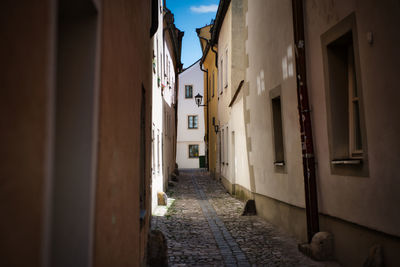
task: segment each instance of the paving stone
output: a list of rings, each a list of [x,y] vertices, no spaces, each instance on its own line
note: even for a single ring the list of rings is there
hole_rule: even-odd
[[[324,263],[316,262],[306,257],[297,250],[297,242],[283,233],[265,220],[257,216],[241,216],[244,207],[244,203],[228,194],[223,186],[217,181],[211,178],[206,171],[180,171],[179,181],[166,194],[175,200],[164,216],[153,216],[152,223],[152,228],[161,230],[166,237],[168,246],[168,266],[310,266],[325,266]]]

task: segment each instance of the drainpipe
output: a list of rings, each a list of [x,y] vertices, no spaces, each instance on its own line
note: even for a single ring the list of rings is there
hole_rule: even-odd
[[[210,45],[211,49],[211,51],[215,53],[215,67],[218,68],[218,52],[214,50],[214,46],[212,45]]]
[[[209,109],[208,104],[209,106],[208,85],[208,70],[204,70],[201,62],[199,62],[201,70],[206,73],[206,85],[207,99],[205,95],[204,99],[205,97],[205,106],[207,110],[206,115],[206,123],[207,127],[206,136],[206,140],[205,140],[207,145],[206,148],[207,149],[206,156],[206,164],[208,172],[209,170]]]
[[[304,33],[303,0],[292,0],[293,20],[294,35],[295,49],[297,90],[298,108],[301,131],[302,154],[303,160],[303,166],[305,194],[308,242],[311,242],[312,237],[319,231],[318,207],[316,183],[315,162],[313,143],[312,128],[307,88],[306,65]]]

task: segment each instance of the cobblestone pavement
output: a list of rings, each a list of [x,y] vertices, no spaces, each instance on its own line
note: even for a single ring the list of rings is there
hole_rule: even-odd
[[[306,257],[297,250],[297,242],[260,217],[256,216],[241,216],[245,204],[227,193],[223,186],[203,171],[181,171],[178,183],[168,191],[168,197],[175,199],[165,216],[153,216],[152,228],[161,230],[167,238],[168,250],[168,261],[170,266],[327,266],[323,263],[316,262]]]

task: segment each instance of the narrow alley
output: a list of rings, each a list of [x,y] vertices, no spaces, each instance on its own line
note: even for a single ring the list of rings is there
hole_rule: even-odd
[[[400,150],[400,94],[399,85],[400,1],[349,0],[111,0],[2,0],[0,4],[0,212],[0,266],[54,267],[289,266],[400,267]]]
[[[202,266],[206,265],[219,266],[249,266],[253,265],[260,266],[325,266],[324,263],[318,263],[306,257],[298,251],[296,241],[288,236],[266,221],[258,216],[242,216],[244,203],[230,195],[219,182],[209,176],[207,172],[198,169],[180,171],[179,180],[169,191],[169,197],[173,201],[167,212],[156,209],[151,228],[160,230],[166,235],[168,247],[168,260],[169,266],[191,266],[195,265]]]

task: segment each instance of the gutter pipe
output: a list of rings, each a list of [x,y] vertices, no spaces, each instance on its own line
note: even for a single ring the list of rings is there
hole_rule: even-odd
[[[305,46],[304,37],[304,29],[303,0],[292,0],[293,22],[295,48],[297,91],[298,107],[302,148],[304,181],[305,191],[308,242],[311,242],[312,238],[319,230],[318,205],[316,183],[315,160],[314,154],[312,128],[309,104],[307,87],[306,66]]]
[[[202,62],[200,61],[199,63],[201,71],[205,72],[206,74],[206,85],[207,99],[206,96],[204,97],[206,101],[205,107],[207,108],[206,117],[207,118],[206,121],[207,128],[206,135],[206,140],[205,140],[207,145],[206,148],[207,149],[206,156],[206,164],[208,172],[209,170],[209,106],[208,108],[209,102],[209,98],[208,91],[209,93],[208,82],[208,70],[203,69]]]

